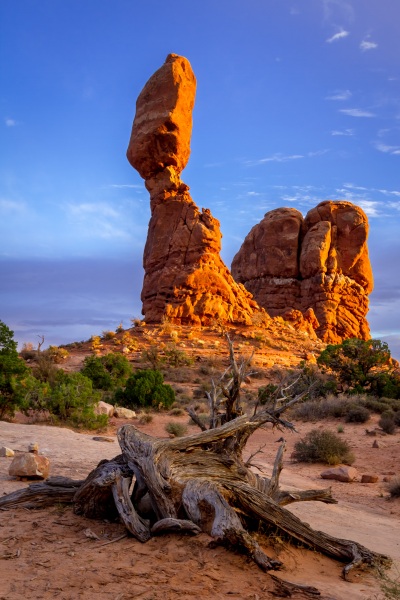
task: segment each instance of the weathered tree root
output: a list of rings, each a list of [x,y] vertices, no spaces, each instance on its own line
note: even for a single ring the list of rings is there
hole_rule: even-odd
[[[282,563],[267,556],[250,534],[252,524],[261,523],[279,530],[293,539],[347,564],[343,569],[344,578],[353,567],[363,564],[370,566],[388,566],[391,562],[388,557],[369,550],[356,542],[336,538],[313,529],[283,507],[288,503],[307,500],[317,500],[329,503],[335,502],[329,490],[312,490],[294,493],[280,490],[279,481],[285,444],[280,445],[270,479],[253,473],[243,462],[242,450],[251,432],[264,423],[285,424],[279,416],[265,410],[249,418],[244,415],[215,428],[182,438],[162,439],[150,437],[131,425],[124,425],[117,431],[122,454],[110,461],[103,461],[92,471],[83,483],[61,478],[53,478],[42,484],[32,484],[28,489],[0,498],[0,509],[24,506],[31,508],[47,506],[55,502],[73,503],[75,513],[91,518],[120,518],[130,533],[143,543],[156,534],[177,531],[191,533],[206,532],[218,543],[239,548],[249,556],[265,571],[277,569]],[[315,594],[311,587],[307,592]]]

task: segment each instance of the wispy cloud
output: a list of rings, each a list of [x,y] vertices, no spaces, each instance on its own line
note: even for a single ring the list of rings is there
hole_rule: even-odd
[[[18,202],[2,198],[0,198],[0,214],[3,213],[21,213],[25,211],[26,207],[25,203],[21,202]]]
[[[369,41],[367,38],[360,43],[360,49],[364,52],[369,50],[376,49],[378,46],[379,45],[375,42]]]
[[[331,133],[332,136],[354,136],[355,132],[354,129],[346,129],[344,130],[332,130]]]
[[[335,42],[348,36],[350,32],[343,29],[342,28],[339,32],[330,37],[331,38],[326,39],[326,42],[329,43]]]
[[[386,153],[388,153],[394,155],[400,155],[400,146],[395,146],[384,144],[380,142],[379,142],[375,144],[376,149],[381,152]]]
[[[342,101],[344,101],[350,99],[353,93],[349,90],[336,90],[336,91],[326,97],[327,100]]]
[[[370,200],[360,200],[360,198],[357,202],[358,206],[360,206],[362,210],[366,213],[368,217],[375,217],[380,216],[379,206],[379,202]]]
[[[71,215],[78,216],[83,216],[92,215],[115,218],[119,217],[119,213],[112,207],[105,203],[101,203],[97,204],[93,203],[81,203],[79,204],[68,204],[68,210]]]
[[[338,111],[349,116],[356,117],[361,117],[368,118],[375,117],[375,114],[369,111],[363,109],[355,108],[350,108],[346,109],[341,109]]]
[[[259,159],[252,161],[246,161],[246,165],[258,165],[267,163],[272,162],[286,162],[300,159],[304,158],[304,155],[285,155],[281,153],[277,153],[271,156]]]
[[[127,188],[138,189],[143,189],[143,186],[138,184],[109,184],[109,186],[108,187],[112,188],[123,189]]]
[[[9,118],[5,118],[4,122],[5,122],[6,127],[13,127],[17,125],[17,121],[15,119]]]

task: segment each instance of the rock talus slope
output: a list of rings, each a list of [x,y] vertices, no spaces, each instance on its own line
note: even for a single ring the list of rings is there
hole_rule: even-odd
[[[368,229],[368,219],[360,208],[347,201],[324,201],[310,211],[304,219],[300,212],[291,208],[281,208],[268,212],[260,223],[252,228],[232,263],[232,273],[236,280],[242,283],[254,296],[258,303],[272,315],[290,315],[294,311],[306,312],[318,335],[324,342],[337,343],[351,337],[369,339],[370,333],[366,315],[368,311],[368,294],[373,290],[373,280],[367,245]]]
[[[148,81],[137,99],[135,116],[127,154],[128,161],[141,175],[150,194],[151,217],[144,253],[144,264],[145,274],[142,292],[143,313],[147,322],[159,322],[165,314],[174,322],[184,324],[207,324],[216,319],[226,322],[251,324],[251,314],[259,308],[251,295],[241,284],[236,282],[220,257],[221,237],[219,222],[213,217],[208,209],[199,210],[190,195],[188,186],[180,180],[180,174],[189,160],[192,123],[192,112],[195,99],[196,81],[190,63],[183,57],[171,53],[163,65]]]

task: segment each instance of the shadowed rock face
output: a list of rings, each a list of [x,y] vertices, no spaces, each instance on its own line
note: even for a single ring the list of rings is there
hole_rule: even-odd
[[[189,160],[192,123],[192,113],[195,97],[196,81],[189,62],[184,58],[171,53],[163,65],[149,80],[138,97],[127,157],[130,163],[141,175],[150,194],[151,216],[144,254],[145,275],[142,292],[143,312],[146,322],[159,322],[165,314],[174,322],[184,324],[208,324],[216,318],[224,322],[251,323],[251,314],[259,308],[249,292],[232,278],[230,272],[220,258],[221,234],[218,220],[213,217],[207,208],[200,211],[190,196],[188,186],[180,180],[180,174]]]
[[[366,215],[360,208],[347,201],[326,201],[309,211],[305,219],[297,210],[288,208],[277,209],[267,213],[262,221],[251,230],[232,263],[232,273],[236,280],[242,283],[254,296],[258,303],[274,316],[289,313],[293,310],[300,310],[303,314],[312,308],[318,321],[315,325],[318,337],[327,342],[336,343],[351,337],[369,339],[370,335],[368,323],[365,317],[368,311],[368,294],[373,290],[373,277],[367,249],[368,223]]]

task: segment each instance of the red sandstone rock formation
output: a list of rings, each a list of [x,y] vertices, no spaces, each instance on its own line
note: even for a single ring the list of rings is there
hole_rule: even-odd
[[[262,221],[251,230],[232,263],[232,273],[236,280],[242,283],[254,296],[258,303],[274,316],[288,314],[294,309],[305,313],[311,309],[316,315],[307,314],[310,322],[315,316],[314,326],[320,339],[330,343],[338,343],[350,337],[369,339],[370,334],[366,316],[368,309],[368,294],[373,290],[373,281],[367,246],[368,225],[367,217],[360,208],[346,201],[325,201],[310,211],[304,219],[298,210],[287,208],[277,209],[267,213]]]
[[[165,314],[174,322],[184,324],[208,324],[215,319],[227,322],[250,324],[253,312],[259,309],[249,292],[232,278],[230,272],[220,258],[221,234],[218,220],[213,217],[207,208],[200,211],[189,195],[188,186],[181,181],[180,174],[189,160],[192,123],[192,112],[195,97],[196,81],[189,62],[184,58],[171,53],[163,65],[149,80],[138,97],[127,157],[130,163],[141,175],[150,194],[151,216],[144,254],[145,277],[142,291],[143,313],[147,322],[159,322]]]

